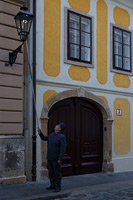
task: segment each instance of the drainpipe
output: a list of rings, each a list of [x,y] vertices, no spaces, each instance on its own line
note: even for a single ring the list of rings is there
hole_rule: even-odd
[[[36,137],[37,139],[36,132],[36,112],[34,98],[33,100],[33,128],[32,143],[32,181],[36,181]],[[35,97],[36,99],[36,0],[33,0],[33,13],[34,17],[33,22],[33,53],[32,51],[33,55],[33,86]]]

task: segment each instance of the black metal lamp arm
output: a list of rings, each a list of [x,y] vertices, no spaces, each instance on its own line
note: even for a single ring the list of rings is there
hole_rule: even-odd
[[[9,63],[11,66],[15,63],[17,56],[18,53],[22,53],[22,52],[21,48],[24,43],[24,41],[17,49],[12,52],[9,52]]]

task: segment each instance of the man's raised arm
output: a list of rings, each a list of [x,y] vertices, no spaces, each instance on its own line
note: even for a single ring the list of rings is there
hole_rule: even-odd
[[[42,129],[38,128],[38,133],[42,140],[47,141],[48,141],[48,136],[44,136],[44,135],[41,130]]]

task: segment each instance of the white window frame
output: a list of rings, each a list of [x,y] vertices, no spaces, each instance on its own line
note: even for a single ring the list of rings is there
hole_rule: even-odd
[[[111,46],[110,51],[111,52],[110,59],[110,65],[111,63],[110,68],[111,72],[118,73],[122,74],[129,75],[133,76],[133,54],[132,56],[133,52],[133,31],[132,31],[129,29],[122,26],[120,26],[116,24],[111,23],[110,26],[110,48]],[[131,72],[125,71],[118,69],[114,69],[113,62],[113,27],[119,28],[123,30],[127,31],[131,33]]]
[[[94,17],[91,16],[82,12],[78,11],[77,10],[65,7],[64,10],[64,63],[72,65],[76,65],[90,68],[94,68]],[[71,11],[84,16],[91,18],[92,22],[92,63],[88,63],[77,61],[75,61],[68,59],[68,40],[67,42],[68,38],[68,11]]]

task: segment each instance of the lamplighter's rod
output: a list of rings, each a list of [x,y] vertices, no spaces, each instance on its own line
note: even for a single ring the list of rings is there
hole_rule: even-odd
[[[27,7],[27,0],[24,0],[23,5],[25,7]]]

